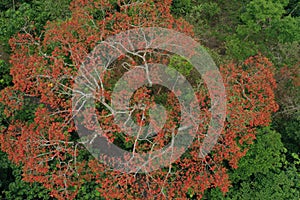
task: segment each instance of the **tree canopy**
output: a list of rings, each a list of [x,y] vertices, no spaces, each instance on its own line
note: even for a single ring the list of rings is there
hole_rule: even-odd
[[[147,198],[170,199],[300,199],[299,118],[299,75],[300,7],[297,1],[280,0],[210,1],[145,0],[141,1],[113,0],[31,0],[5,0],[0,3],[0,48],[10,56],[0,61],[0,166],[0,197],[6,199],[143,199]],[[214,107],[205,78],[214,74],[200,74],[192,64],[192,57],[184,57],[171,52],[146,48],[135,52],[128,48],[135,39],[122,40],[113,47],[121,54],[108,66],[93,60],[91,55],[107,56],[115,53],[111,50],[101,54],[97,48],[115,35],[148,27],[166,28],[182,33],[200,42],[211,55],[218,66],[226,91],[226,110],[225,123],[219,138],[211,151],[202,158],[200,149],[209,129],[209,121]],[[89,152],[86,145],[102,138],[127,151],[133,156],[138,153],[151,152],[170,144],[179,133],[179,123],[182,119],[201,121],[196,131],[188,129],[187,133],[196,135],[189,148],[175,161],[159,169],[141,172],[137,169],[128,173],[113,169],[93,156],[93,152]],[[130,69],[142,74],[144,68],[148,83],[138,88],[132,95],[127,109],[133,121],[147,135],[141,137],[132,124],[126,131],[116,123],[113,107],[114,88],[121,84],[120,93],[126,97],[128,86],[144,79],[130,76]],[[175,76],[180,83],[178,72],[186,78],[193,91],[179,91],[184,100],[190,102],[189,106],[183,107],[175,92],[151,82]],[[155,75],[150,77],[148,67],[158,63],[168,66],[165,72],[153,67],[151,72]],[[95,134],[94,116],[105,131],[103,135]],[[84,74],[82,82],[87,88],[76,88],[78,74]],[[144,43],[149,45],[158,42],[144,33]],[[95,105],[84,105],[89,94],[94,96]],[[77,117],[81,126],[77,125],[73,114],[79,110],[82,115]],[[97,64],[102,71],[92,71],[89,64]],[[159,131],[154,135],[152,129],[142,129],[149,124]],[[103,145],[104,151],[111,151],[110,145],[94,142]],[[192,93],[196,95],[196,102],[191,102]],[[129,76],[127,80],[118,81],[122,76]],[[158,45],[162,46],[169,41],[160,41]],[[181,110],[190,110],[190,116]],[[81,130],[86,136],[78,135]],[[86,71],[89,77],[84,77]],[[163,126],[159,122],[166,122]]]

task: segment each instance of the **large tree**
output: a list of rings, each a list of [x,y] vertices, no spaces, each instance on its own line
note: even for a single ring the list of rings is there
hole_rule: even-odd
[[[156,1],[152,0],[141,1],[107,1],[75,0],[70,4],[71,17],[63,21],[55,21],[48,23],[42,36],[31,33],[19,34],[10,40],[12,50],[11,61],[11,73],[14,85],[1,91],[1,103],[5,105],[5,114],[9,123],[2,127],[0,137],[2,150],[8,153],[9,158],[16,163],[23,165],[24,181],[42,183],[46,188],[51,190],[51,195],[59,199],[72,199],[82,192],[81,187],[87,182],[94,182],[102,197],[126,199],[137,198],[183,198],[189,196],[201,197],[206,189],[218,186],[223,192],[227,191],[230,184],[227,173],[227,168],[237,168],[238,160],[245,155],[248,145],[255,138],[257,126],[269,125],[271,113],[277,110],[273,91],[275,84],[272,65],[265,57],[258,55],[250,58],[240,65],[230,64],[220,67],[227,93],[227,112],[225,126],[212,152],[203,158],[199,157],[199,150],[208,128],[206,123],[209,118],[212,107],[207,88],[195,70],[185,67],[189,66],[188,61],[174,55],[149,49],[134,52],[128,51],[109,67],[107,71],[99,76],[95,86],[102,89],[102,85],[113,87],[122,74],[140,64],[146,65],[160,61],[185,75],[191,84],[197,97],[197,103],[201,108],[199,117],[205,123],[198,128],[194,142],[181,158],[163,168],[154,171],[141,173],[137,172],[125,173],[111,169],[91,156],[82,145],[84,141],[78,139],[77,128],[73,122],[72,97],[75,78],[87,56],[100,42],[115,34],[128,30],[143,27],[162,27],[176,30],[192,36],[192,28],[186,21],[174,19],[170,13],[171,0]],[[147,142],[140,142],[140,138],[126,136],[115,124],[108,110],[112,90],[98,90],[102,95],[95,107],[99,123],[107,130],[105,137],[115,144],[132,152],[141,152],[166,145],[176,133],[168,130],[176,128],[181,117],[178,102],[171,91],[157,86],[150,88],[145,86],[138,89],[134,94],[129,109],[133,110],[134,106],[142,102],[147,108],[134,113],[132,118],[142,126],[148,122],[143,120],[155,100],[165,105],[168,118],[164,129]],[[82,121],[88,127],[93,127],[89,122],[90,113],[86,112],[86,118]],[[188,92],[185,97],[189,98]]]

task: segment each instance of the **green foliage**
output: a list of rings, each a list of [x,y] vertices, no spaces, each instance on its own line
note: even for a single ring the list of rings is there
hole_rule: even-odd
[[[290,15],[286,15],[287,11],[284,9],[288,4],[288,0],[252,0],[246,5],[246,9],[240,16],[241,21],[242,23],[237,26],[236,33],[238,40],[236,39],[235,40],[230,37],[227,41],[227,47],[232,49],[229,53],[235,58],[239,60],[244,59],[245,55],[249,55],[249,49],[258,52],[258,50],[273,59],[276,58],[275,52],[277,48],[273,46],[278,46],[278,43],[282,44],[291,43],[295,42],[300,41],[300,17],[294,17]],[[239,48],[234,48],[234,46],[239,40]]]
[[[38,0],[34,0],[30,2],[23,1],[19,2],[17,7],[6,6],[8,9],[0,13],[0,43],[8,48],[7,42],[15,33],[19,32],[28,31],[26,32],[37,31],[39,34],[48,20],[61,19],[68,17],[70,13],[69,6],[70,0],[62,0],[58,1],[54,0],[50,0],[42,1]]]
[[[299,153],[300,151],[300,142],[299,144],[300,138],[300,116],[288,119],[281,119],[283,118],[276,119],[273,124],[276,129],[282,134],[282,140],[285,146],[288,150],[290,152],[295,153]]]
[[[187,15],[188,21],[198,25],[203,26],[204,26],[205,23],[207,23],[212,20],[221,13],[221,9],[217,3],[213,2],[204,2],[196,5],[191,6],[191,7]],[[196,30],[195,30],[196,32],[198,31]],[[202,28],[204,27],[200,27]]]
[[[187,60],[184,58],[180,56],[175,55],[171,57],[170,62],[168,66],[174,69],[180,73],[184,76],[185,76],[185,77],[190,75],[192,68],[193,70],[193,65]]]
[[[30,123],[34,121],[35,112],[37,107],[40,105],[38,101],[35,99],[29,98],[25,98],[23,101],[22,107],[20,111],[17,112],[14,116],[14,120],[19,120],[25,122]]]
[[[13,181],[12,169],[10,167],[11,164],[8,159],[6,154],[4,152],[0,151],[0,184],[0,191],[4,191],[7,187],[9,184],[9,183]],[[0,192],[0,198],[2,194]]]
[[[3,60],[0,60],[0,90],[1,90],[6,87],[10,85],[11,85],[12,79],[12,78],[9,73],[10,71],[9,65]]]
[[[30,0],[1,0],[0,5],[0,11],[5,11],[9,9],[14,9],[18,8],[20,4],[27,2],[30,2]]]
[[[270,38],[277,36],[276,40],[277,39],[280,43],[289,43],[297,41],[299,42],[300,40],[300,17],[292,17],[291,15],[287,15],[289,16],[284,17],[279,20],[274,22],[267,36]]]
[[[281,67],[282,66],[286,65],[288,66],[292,66],[296,63],[300,62],[300,56],[299,58],[300,52],[300,39],[299,41],[289,42],[291,43],[287,43],[281,44],[283,43],[279,43],[272,49],[273,53],[273,61],[276,65]]]
[[[202,12],[201,16],[204,18],[208,20],[212,20],[212,18],[218,15],[219,13],[220,15],[221,9],[217,3],[213,2],[206,2],[202,4],[201,3],[202,11]]]
[[[54,199],[49,196],[49,191],[47,190],[41,185],[37,183],[30,184],[23,181],[22,180],[22,172],[21,167],[15,165],[10,162],[7,157],[6,154],[1,151],[0,152],[0,192],[1,190],[0,197],[1,199],[12,200],[24,200],[22,199],[31,200],[37,200],[39,199],[44,200]]]
[[[296,174],[295,168],[292,168],[285,171],[278,171],[277,173],[271,172],[264,174],[255,174],[252,179],[249,179],[241,183],[237,190],[235,189],[230,192],[227,199],[267,199],[271,200],[276,199],[283,199],[281,200],[287,199],[296,200],[300,198],[300,192],[299,194],[300,189],[299,180],[300,177]]]
[[[289,3],[287,7],[285,8],[288,14],[294,17],[299,17],[300,15],[300,4],[299,0],[289,0]]]
[[[281,136],[278,132],[271,130],[267,127],[259,131],[257,139],[245,156],[240,161],[238,167],[231,176],[231,180],[235,182],[235,181],[239,180],[246,180],[255,174],[268,174],[270,170],[278,169],[282,167],[282,163],[285,161],[285,157],[283,153],[286,151],[282,142],[281,141]]]
[[[260,30],[262,24],[267,25],[272,21],[275,20],[279,20],[281,17],[285,12],[284,8],[287,4],[289,0],[252,0],[251,2],[247,4],[246,8],[246,12],[245,12],[241,15],[241,19],[245,24],[245,29],[246,27],[248,28],[244,30],[248,30],[250,32],[256,32]],[[252,28],[254,29],[248,29],[249,28],[253,27]]]
[[[97,183],[96,185],[96,180],[92,180],[94,181],[86,182],[81,186],[77,195],[76,199],[81,200],[89,200],[94,199],[101,200],[105,198],[100,197],[100,192],[96,189],[99,187]]]
[[[189,11],[191,8],[191,0],[173,0],[172,3],[172,8],[171,8],[173,13],[176,15],[184,15],[189,12]]]
[[[293,153],[291,154],[294,159],[294,164],[297,165],[295,166],[300,165],[300,159],[298,155],[299,154]]]
[[[253,41],[242,40],[236,35],[231,35],[233,36],[228,36],[226,39],[226,50],[227,54],[229,54],[233,57],[238,60],[244,60],[249,57],[252,56],[256,55],[258,52],[258,48]]]
[[[187,21],[188,21],[193,24],[197,24],[197,29],[196,26],[194,30],[196,34],[198,32],[202,32],[201,30],[205,27],[203,27],[205,24],[205,20],[202,18],[203,8],[201,4],[200,5],[192,6],[190,11],[186,16]]]
[[[23,199],[30,200],[39,200],[37,199],[43,200],[54,199],[52,198],[51,198],[48,191],[41,185],[37,183],[30,184],[23,181],[20,178],[16,180],[14,181],[16,182],[10,183],[8,191],[4,191],[5,197],[8,200],[25,200]]]
[[[31,10],[30,12],[30,5],[26,3],[23,3],[17,10],[11,8],[0,14],[0,24],[2,24],[0,27],[0,39],[1,43],[7,47],[7,42],[11,36],[15,34],[16,32],[21,31],[21,27],[28,26],[28,17],[33,15]]]
[[[280,134],[268,128],[265,128],[259,131],[255,144],[251,146],[245,157],[242,158],[239,163],[239,168],[231,172],[230,178],[232,181],[232,188],[224,197],[219,189],[212,189],[206,193],[206,199],[219,199],[236,200],[241,199],[245,200],[256,199],[295,199],[295,200],[300,198],[300,176],[294,165],[287,163],[284,154],[286,151],[280,138]]]

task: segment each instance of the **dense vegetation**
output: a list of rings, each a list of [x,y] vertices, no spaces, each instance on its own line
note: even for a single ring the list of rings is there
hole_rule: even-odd
[[[223,74],[233,98],[228,105],[232,105],[228,115],[232,118],[226,129],[231,138],[222,140],[215,150],[216,154],[211,156],[202,167],[195,167],[201,161],[193,159],[193,148],[182,158],[188,162],[177,163],[173,166],[178,174],[168,178],[175,183],[157,193],[153,187],[149,195],[174,193],[172,197],[184,197],[194,199],[201,197],[205,199],[300,199],[300,115],[299,111],[300,99],[300,3],[296,0],[187,0],[159,1],[145,0],[148,6],[137,6],[131,1],[100,0],[96,1],[64,0],[1,0],[0,5],[0,49],[2,57],[0,61],[0,139],[2,151],[0,151],[0,199],[44,199],[69,198],[82,199],[131,198],[140,188],[134,186],[135,177],[117,175],[113,172],[102,174],[104,167],[95,163],[89,153],[82,147],[76,159],[83,162],[73,167],[82,172],[78,178],[73,172],[68,174],[70,187],[64,189],[64,179],[59,179],[59,174],[66,169],[61,163],[75,153],[69,145],[52,144],[63,149],[54,149],[63,153],[43,168],[36,167],[41,160],[28,160],[36,151],[47,152],[47,150],[29,144],[32,135],[41,133],[47,129],[54,131],[53,137],[62,138],[70,143],[78,139],[72,126],[61,132],[57,131],[68,116],[49,117],[51,109],[68,108],[68,96],[59,97],[67,102],[58,101],[55,91],[56,86],[53,80],[41,80],[38,85],[35,79],[26,79],[26,75],[37,75],[47,71],[52,77],[54,73],[71,75],[77,63],[81,63],[84,52],[89,51],[100,41],[108,35],[129,29],[127,23],[136,20],[149,26],[167,27],[170,23],[174,24],[173,28],[195,37],[207,50],[212,56]],[[180,70],[180,66],[188,66],[182,58],[174,56],[169,60],[169,65],[188,76],[193,72],[187,67]],[[236,78],[244,79],[253,107],[248,105],[247,97],[234,88],[238,85],[229,81]],[[123,142],[124,138],[116,136],[116,142],[122,141],[125,149],[131,147],[133,143]],[[169,172],[163,169],[152,178],[160,184],[159,177]],[[241,72],[248,72],[253,79],[246,81],[246,77],[238,77]],[[175,188],[179,177],[186,180],[179,180],[187,187]],[[192,181],[199,171],[203,173],[199,181]],[[57,56],[57,60],[43,57],[45,54]],[[158,100],[166,103],[167,96],[160,95]],[[121,183],[122,179],[132,181],[132,185]],[[179,167],[186,166],[186,173],[181,173]],[[238,130],[231,131],[230,126],[239,126]],[[146,184],[141,176],[138,184]],[[129,11],[121,9],[124,5],[128,5]],[[145,198],[146,192],[135,197]],[[18,129],[22,129],[22,135],[16,134]],[[66,72],[61,66],[62,61],[65,65]],[[222,144],[227,144],[229,148],[222,148]],[[65,80],[63,84],[68,85],[70,80]],[[240,116],[234,121],[237,112]],[[218,169],[213,168],[215,163]]]

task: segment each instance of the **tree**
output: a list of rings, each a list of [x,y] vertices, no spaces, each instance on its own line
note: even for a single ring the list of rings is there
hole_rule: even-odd
[[[242,23],[237,26],[236,34],[227,36],[227,48],[232,55],[237,59],[242,60],[249,56],[256,54],[258,51],[262,52],[270,58],[275,59],[274,54],[278,54],[278,46],[285,44],[289,44],[294,42],[298,42],[300,38],[299,31],[300,18],[287,13],[285,9],[289,2],[286,0],[251,0],[246,6],[245,10],[241,13],[240,18]]]
[[[236,171],[231,171],[230,176],[232,183],[232,187],[225,197],[217,190],[212,190],[206,194],[208,199],[284,199],[298,199],[300,194],[299,191],[299,180],[300,176],[297,172],[295,165],[288,163],[285,157],[286,150],[281,140],[281,135],[277,132],[267,127],[259,130],[256,141],[250,148],[245,157],[242,158],[239,162],[239,167]]]
[[[273,90],[275,86],[272,64],[262,55],[251,57],[241,65],[227,64],[220,68],[227,89],[228,109],[225,127],[212,152],[204,158],[199,157],[199,148],[207,131],[207,126],[199,125],[195,140],[186,153],[178,160],[166,167],[147,173],[124,173],[110,169],[87,153],[76,133],[76,128],[73,122],[72,97],[75,76],[88,53],[101,41],[114,34],[141,26],[146,27],[161,27],[170,28],[193,36],[191,27],[186,21],[174,19],[170,13],[171,0],[135,2],[120,1],[112,3],[108,1],[88,1],[76,0],[71,3],[70,9],[72,13],[71,17],[63,21],[55,21],[47,24],[43,37],[30,33],[20,34],[10,40],[12,50],[11,63],[11,73],[14,85],[1,91],[0,102],[6,106],[4,112],[9,121],[8,126],[2,128],[0,138],[2,150],[8,153],[9,158],[15,163],[23,165],[24,181],[41,183],[51,191],[51,195],[59,199],[74,199],[77,194],[84,193],[83,185],[88,182],[94,182],[99,192],[92,195],[108,198],[169,198],[201,197],[206,189],[213,187],[220,187],[222,192],[228,191],[229,184],[227,167],[237,168],[238,160],[247,153],[248,144],[252,142],[256,134],[256,127],[269,125],[271,113],[277,110]],[[168,64],[175,59],[162,52],[146,50],[138,54],[128,51],[117,60],[103,75],[97,83],[96,87],[102,83],[110,88],[114,86],[120,76],[137,64],[150,64],[159,61]],[[149,150],[153,145],[139,142],[137,138],[127,136],[113,123],[113,119],[104,105],[111,99],[111,90],[102,91],[105,97],[97,102],[97,116],[101,124],[107,131],[106,138],[115,144],[131,150],[131,152]],[[152,139],[151,144],[157,144],[156,148],[163,146],[175,136],[170,130],[176,128],[180,118],[178,102],[172,93],[161,88],[168,97],[164,103],[174,109],[166,109],[169,118],[164,129]],[[133,119],[142,125],[147,122],[142,119],[153,102],[150,89],[146,86],[138,89],[132,97],[131,109],[141,101],[147,109],[134,113]],[[192,82],[197,98],[197,104],[201,105],[201,112],[204,122],[208,121],[212,105],[206,88],[199,75],[199,80]],[[31,111],[24,116],[18,114],[29,106],[25,101],[33,101]],[[83,120],[87,127],[93,129],[93,124],[89,124],[90,112],[86,111],[87,116]],[[172,64],[173,68],[181,68],[176,64],[187,65],[181,61]],[[161,94],[159,87],[156,94]]]
[[[300,63],[295,64],[297,65],[289,66],[285,66],[279,69],[277,74],[276,77],[278,83],[278,87],[276,91],[277,97],[277,102],[278,102],[280,106],[280,111],[276,114],[281,115],[288,116],[292,116],[296,117],[299,113],[299,106],[300,100],[299,96],[300,92],[299,85],[300,87],[300,71],[299,69]]]
[[[174,14],[181,15],[179,14],[183,15],[187,13],[191,8],[191,0],[182,0],[184,1],[177,0],[173,0],[172,3],[172,12],[173,10]]]
[[[14,1],[5,1],[0,3],[0,7],[1,11],[0,16],[0,24],[1,22],[0,31],[0,45],[3,46],[5,51],[9,53],[9,48],[8,41],[14,34],[19,33],[31,33],[40,34],[47,22],[56,19],[64,19],[69,16],[70,12],[68,8],[70,0],[63,0],[59,1],[49,0],[44,1],[36,0],[31,1],[25,0],[16,0]]]
[[[282,134],[282,141],[284,142],[285,146],[289,151],[289,153],[300,153],[300,147],[298,143],[299,139],[300,139],[299,124],[300,117],[299,113],[300,109],[299,105],[300,101],[300,92],[299,87],[300,83],[299,70],[299,63],[289,67],[285,66],[278,70],[278,72],[276,75],[278,86],[276,90],[276,98],[278,103],[280,107],[279,111],[274,115],[273,124],[277,131]]]
[[[30,199],[34,200],[41,199],[51,199],[48,194],[49,193],[41,184],[37,183],[27,183],[22,181],[22,171],[21,166],[17,166],[9,161],[6,155],[1,151],[0,152],[0,168],[1,172],[0,179],[0,191],[1,189],[0,197],[3,199],[11,200],[20,199],[18,200],[26,199]]]

